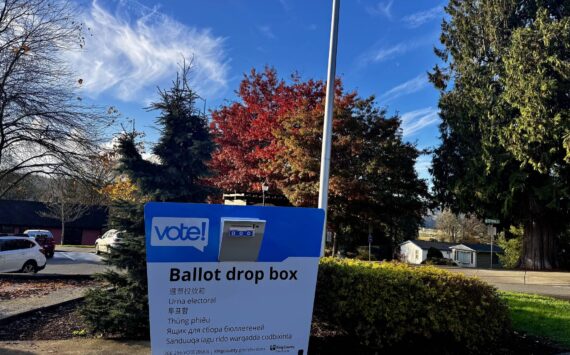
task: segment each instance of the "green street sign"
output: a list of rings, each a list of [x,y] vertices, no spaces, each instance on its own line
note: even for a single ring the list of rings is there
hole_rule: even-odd
[[[499,224],[500,222],[500,220],[494,219],[485,219],[485,224]]]

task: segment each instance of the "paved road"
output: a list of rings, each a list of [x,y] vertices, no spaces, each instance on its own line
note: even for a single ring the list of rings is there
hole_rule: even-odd
[[[41,274],[64,274],[69,275],[73,274],[80,275],[90,275],[104,271],[107,267],[104,261],[101,257],[90,252],[80,251],[56,251],[53,258],[48,259],[47,264],[45,269],[39,272]]]

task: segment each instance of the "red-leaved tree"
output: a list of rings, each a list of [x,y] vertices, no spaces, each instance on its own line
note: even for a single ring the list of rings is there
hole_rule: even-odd
[[[211,130],[218,148],[212,157],[210,166],[216,175],[211,179],[211,183],[223,191],[261,191],[261,183],[268,182],[271,191],[280,192],[277,182],[282,180],[280,169],[273,164],[275,158],[285,148],[275,138],[283,129],[283,120],[301,111],[311,111],[316,115],[322,115],[324,105],[325,87],[322,81],[301,81],[297,75],[292,75],[290,84],[278,78],[275,69],[266,67],[262,73],[252,69],[249,75],[245,75],[237,92],[239,100],[212,112]],[[341,104],[343,94],[340,81],[337,81],[337,96],[342,98],[335,103],[336,107]],[[355,94],[345,95],[353,98]]]
[[[238,93],[239,100],[212,112],[211,130],[217,147],[209,164],[214,174],[210,181],[224,192],[260,192],[262,183],[268,183],[272,192],[281,193],[295,206],[317,207],[325,93],[325,82],[312,80],[303,81],[294,74],[288,83],[278,78],[274,69],[266,68],[260,73],[254,70],[242,80]],[[427,187],[424,181],[419,180],[413,166],[419,153],[414,145],[403,142],[399,117],[386,118],[386,110],[378,108],[373,97],[362,99],[354,92],[345,92],[341,81],[336,79],[328,215],[329,227],[354,236],[367,236],[369,227],[373,227],[374,234],[389,238],[392,243],[414,236],[426,205]]]

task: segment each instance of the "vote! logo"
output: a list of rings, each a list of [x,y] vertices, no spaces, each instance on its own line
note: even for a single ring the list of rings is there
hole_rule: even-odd
[[[151,246],[188,246],[193,247],[203,252],[208,243],[208,233],[209,219],[205,218],[185,218],[163,217],[154,217],[152,220],[151,235]]]

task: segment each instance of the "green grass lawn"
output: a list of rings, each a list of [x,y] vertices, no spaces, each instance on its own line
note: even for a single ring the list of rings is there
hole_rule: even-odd
[[[509,308],[514,329],[525,332],[531,335],[549,338],[549,339],[566,347],[570,348],[570,302],[568,301],[555,299],[548,297],[518,293],[505,292],[501,292],[501,297],[507,301]]]

